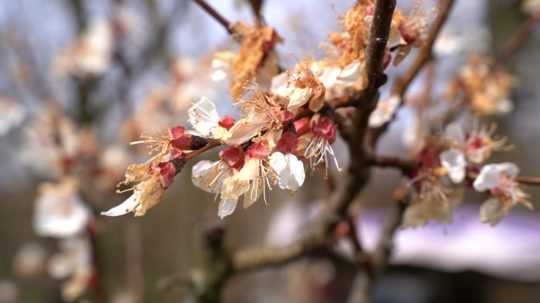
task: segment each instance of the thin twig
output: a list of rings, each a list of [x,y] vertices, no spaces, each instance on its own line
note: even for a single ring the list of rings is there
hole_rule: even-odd
[[[531,31],[540,21],[540,16],[535,16],[531,16],[519,26],[517,30],[513,33],[506,43],[501,51],[497,56],[497,62],[500,62],[514,54],[516,51],[520,49],[527,39]]]
[[[221,25],[222,25],[229,34],[234,34],[231,24],[228,20],[211,6],[204,0],[192,0],[198,5]]]

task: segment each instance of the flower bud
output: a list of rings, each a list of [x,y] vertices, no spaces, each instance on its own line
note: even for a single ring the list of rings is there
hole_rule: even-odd
[[[228,130],[229,129],[234,125],[235,121],[236,120],[232,117],[228,115],[227,115],[220,119],[219,124],[222,127]]]
[[[234,147],[230,146],[232,147],[228,147],[220,152],[220,158],[230,167],[238,170],[242,168],[244,164],[245,160],[245,154],[243,150],[238,147]]]

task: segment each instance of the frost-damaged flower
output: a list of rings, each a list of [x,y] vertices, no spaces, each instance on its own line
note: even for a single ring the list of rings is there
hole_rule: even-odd
[[[483,223],[488,223],[495,226],[509,211],[514,205],[521,204],[530,209],[533,207],[528,199],[528,195],[522,191],[516,179],[519,173],[519,169],[514,163],[501,163],[499,164],[490,164],[483,167],[473,184],[476,191],[483,192],[488,191],[491,197],[482,204],[480,211],[480,218]]]
[[[46,183],[40,187],[38,196],[35,207],[33,224],[35,232],[42,236],[47,236],[61,238],[73,236],[84,231],[92,217],[89,209],[85,206],[77,192],[78,188],[77,181],[72,178],[64,178],[58,184]]]
[[[286,72],[274,77],[272,80],[271,92],[275,95],[285,99],[284,105],[289,112],[296,113],[302,107],[307,104],[309,109],[314,112],[318,111],[323,107],[324,103],[325,88],[319,79],[317,79],[312,71],[309,67],[309,62],[303,62],[299,64],[291,71]]]
[[[324,116],[314,116],[311,121],[311,132],[304,135],[300,139],[307,138],[309,141],[304,153],[305,158],[309,160],[310,166],[313,169],[323,163],[326,175],[327,174],[328,164],[331,160],[334,163],[339,172],[340,168],[331,145],[336,141],[336,132],[337,132],[335,123],[329,118]]]
[[[266,82],[270,85],[270,78],[278,73],[278,68],[274,46],[282,40],[272,27],[252,27],[242,23],[237,23],[233,25],[233,31],[241,36],[241,46],[238,54],[234,59],[231,70],[231,77],[230,92],[234,100],[239,99],[245,92],[247,86],[254,81],[260,85]]]
[[[474,56],[469,59],[468,64],[461,69],[455,81],[452,82],[448,91],[448,97],[452,100],[456,99],[459,93],[463,92],[470,107],[476,114],[483,115],[506,114],[513,110],[513,103],[510,99],[511,89],[516,85],[516,80],[502,68],[493,64],[488,58]]]
[[[133,212],[135,216],[142,216],[151,208],[159,203],[165,191],[171,184],[177,171],[177,165],[183,165],[180,159],[181,164],[175,164],[172,162],[160,162],[156,164],[152,163],[148,164],[140,164],[130,165],[126,173],[126,179],[121,184],[136,184],[119,192],[134,191],[131,196],[119,205],[100,214],[107,216],[119,216]]]
[[[344,100],[349,97],[355,92],[365,88],[367,84],[367,78],[365,74],[365,66],[363,62],[356,60],[342,67],[330,61],[316,61],[311,64],[310,68],[313,73],[323,85],[325,88],[324,100],[328,102],[332,101],[337,102]]]
[[[111,24],[107,21],[103,20],[99,20],[93,22],[78,40],[71,46],[62,52],[55,62],[55,68],[62,74],[66,73],[85,76],[86,75],[98,75],[103,73],[109,66],[111,61],[113,49],[113,30]]]
[[[229,145],[240,145],[260,135],[267,130],[278,130],[282,128],[284,121],[288,118],[287,111],[284,111],[276,97],[269,93],[255,90],[250,94],[236,104],[242,112],[243,117],[234,123],[234,124],[229,130],[229,134],[224,142]]]
[[[62,289],[62,295],[65,300],[69,301],[73,301],[80,297],[92,284],[95,274],[92,257],[91,245],[87,237],[80,236],[78,237],[72,237],[65,239],[60,242],[60,252],[51,257],[49,261],[48,268],[49,274],[54,278],[63,280]]]
[[[369,126],[373,128],[381,126],[389,121],[395,114],[401,102],[401,98],[398,96],[391,96],[388,100],[384,101],[379,101],[375,110],[371,114],[369,120]]]
[[[149,160],[141,164],[133,164],[128,166],[124,180],[118,184],[119,192],[133,191],[133,194],[121,204],[107,211],[100,213],[106,216],[118,216],[133,212],[135,216],[141,216],[145,214],[147,210],[155,206],[161,199],[165,191],[171,184],[176,174],[182,169],[185,162],[185,154],[190,152],[190,150],[200,148],[199,144],[204,142],[198,142],[197,137],[190,134],[182,127],[174,127],[168,130],[168,135],[164,135],[156,137],[145,137],[144,140],[131,143],[138,144],[144,143],[149,144],[152,156]]]
[[[4,97],[0,96],[0,136],[7,134],[10,130],[20,125],[23,121],[26,116],[26,112],[22,105],[17,103],[16,101],[9,98]]]

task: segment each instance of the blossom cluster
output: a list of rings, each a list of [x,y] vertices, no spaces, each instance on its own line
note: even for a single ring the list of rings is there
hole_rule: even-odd
[[[284,190],[297,191],[305,181],[305,163],[312,169],[321,169],[327,176],[330,163],[339,168],[332,145],[336,140],[337,126],[333,116],[333,107],[349,99],[366,86],[365,61],[370,26],[374,11],[374,1],[359,1],[344,16],[342,20],[344,31],[330,34],[331,45],[327,46],[328,56],[319,60],[309,58],[302,60],[290,69],[280,73],[274,46],[282,40],[273,28],[267,27],[252,27],[243,23],[237,23],[232,27],[240,42],[239,53],[224,51],[216,54],[212,63],[214,80],[228,80],[233,103],[242,115],[239,119],[218,114],[216,104],[204,97],[195,102],[188,112],[191,129],[177,127],[169,129],[169,135],[156,138],[146,138],[138,143],[150,143],[155,155],[145,163],[129,166],[122,186],[127,185],[134,193],[126,201],[103,214],[113,216],[121,215],[131,212],[141,215],[158,202],[176,174],[181,170],[185,160],[199,154],[198,149],[216,145],[223,146],[217,161],[204,160],[195,164],[192,171],[192,178],[195,185],[208,192],[215,194],[220,199],[218,215],[222,218],[232,213],[240,199],[247,208],[262,197],[266,202],[266,192],[276,186]],[[394,17],[391,28],[391,43],[387,49],[385,60],[386,65],[393,61],[396,65],[407,55],[411,48],[421,46],[426,25],[424,19],[417,16],[407,18],[398,11]]]
[[[519,171],[518,167],[512,163],[486,164],[494,152],[507,150],[511,146],[506,143],[506,139],[497,137],[494,133],[495,127],[479,126],[477,122],[470,129],[466,129],[454,122],[448,126],[444,134],[427,138],[424,147],[414,156],[418,163],[416,167],[410,174],[411,179],[410,184],[415,194],[404,216],[404,226],[422,226],[433,220],[443,223],[451,223],[453,210],[462,202],[464,186],[470,186],[479,192],[484,192],[488,193],[488,198],[482,205],[480,209],[480,218],[483,223],[496,224],[506,215],[511,208],[519,204],[532,208],[527,196],[516,181]]]

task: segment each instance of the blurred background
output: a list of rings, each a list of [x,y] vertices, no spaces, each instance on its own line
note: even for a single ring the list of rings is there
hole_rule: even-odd
[[[227,84],[210,80],[212,54],[218,50],[238,48],[222,27],[189,0],[0,0],[0,203],[0,302],[67,302],[80,284],[73,276],[87,272],[76,266],[87,264],[98,267],[100,276],[90,275],[91,284],[101,294],[83,295],[79,302],[97,302],[96,296],[105,302],[183,302],[187,294],[180,288],[162,287],[164,279],[188,272],[202,263],[200,232],[217,221],[217,204],[213,197],[192,186],[188,166],[167,192],[164,200],[144,217],[103,218],[96,214],[121,202],[127,196],[115,193],[115,184],[122,179],[126,164],[144,160],[147,155],[144,149],[128,145],[142,133],[152,134],[187,121],[186,109],[201,95],[215,100],[221,112],[234,114],[227,91]],[[479,195],[469,194],[450,225],[432,224],[425,228],[399,231],[392,264],[375,291],[375,302],[540,302],[540,214],[516,209],[495,228],[478,223]],[[459,0],[435,48],[438,61],[435,94],[442,94],[449,80],[472,53],[495,53],[529,17],[520,0]],[[226,302],[345,302],[355,274],[354,269],[319,260],[305,260],[280,268],[233,278],[225,292]],[[255,245],[286,245],[299,237],[328,193],[320,176],[310,176],[302,191],[293,196],[273,191],[268,205],[259,203],[247,210],[240,210],[225,220],[227,246],[233,249]],[[519,81],[513,95],[514,113],[493,119],[516,148],[495,160],[517,162],[525,175],[539,175],[540,89],[537,83],[540,75],[540,27],[533,28],[521,49],[503,62]],[[285,42],[278,47],[281,62],[287,67],[305,56],[319,57],[323,52],[320,46],[330,32],[339,30],[339,16],[355,1],[347,0],[266,0],[262,12],[267,23],[275,27]],[[369,249],[373,247],[394,187],[399,181],[398,172],[377,170],[361,198],[360,234]],[[410,109],[404,108],[382,143],[382,150],[390,154],[404,154],[403,131],[411,121]],[[227,20],[253,22],[253,14],[246,0],[208,0]],[[84,221],[83,242],[60,241],[54,227],[74,226]],[[79,214],[70,220],[62,221],[46,206],[48,199],[67,199],[74,209],[60,210]],[[435,1],[398,0],[398,6],[407,12],[419,5],[432,15]],[[540,191],[528,187],[533,205],[540,208]],[[344,167],[347,160],[343,144],[338,142],[338,158]],[[390,78],[409,64],[410,58],[397,68],[390,69]],[[411,96],[419,92],[418,84],[412,86]]]

